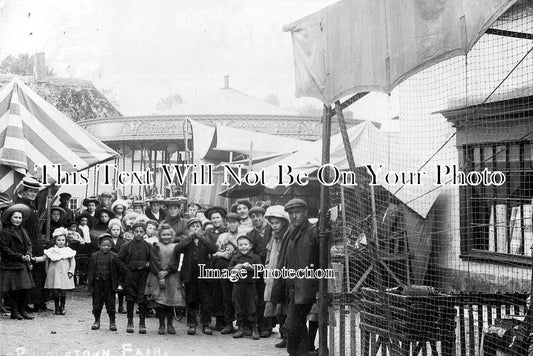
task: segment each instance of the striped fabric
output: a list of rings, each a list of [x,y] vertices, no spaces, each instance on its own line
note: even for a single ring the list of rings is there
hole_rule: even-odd
[[[117,156],[116,152],[85,131],[70,119],[35,93],[18,79],[14,79],[0,91],[0,194],[8,196],[13,184],[20,180],[20,174],[8,171],[16,169],[20,172],[27,172],[38,177],[40,173],[36,171],[35,165],[42,165],[61,164],[62,171],[79,171],[94,165],[111,159]]]

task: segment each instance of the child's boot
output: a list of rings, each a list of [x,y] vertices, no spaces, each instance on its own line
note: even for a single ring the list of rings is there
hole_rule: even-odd
[[[244,336],[244,332],[242,327],[240,326],[239,325],[237,331],[233,334],[233,338],[242,338]]]
[[[112,331],[117,331],[115,316],[115,313],[109,313],[109,321],[110,319],[109,329]]]
[[[146,332],[145,319],[147,310],[146,305],[141,305],[143,304],[139,305],[139,334],[146,334]]]
[[[170,334],[177,334],[173,325],[173,321],[174,315],[173,308],[167,308],[166,318],[167,320],[167,332]]]
[[[60,315],[64,315],[66,314],[65,310],[66,296],[61,296],[60,298],[60,302],[59,313]]]
[[[157,310],[157,314],[159,321],[159,323],[158,334],[163,335],[161,334],[165,334],[165,314],[163,309],[162,308],[158,308]]]
[[[56,315],[60,315],[60,301],[59,297],[55,297],[53,298],[54,302],[54,306],[55,310],[54,314]]]
[[[134,302],[128,301],[127,302],[127,325],[126,332],[129,333],[133,333],[134,331],[133,318]]]
[[[122,314],[126,313],[125,312],[123,304],[124,300],[124,296],[122,291],[119,291],[118,294],[118,313]]]
[[[91,327],[92,330],[98,330],[100,327],[100,314],[96,314],[95,312],[94,316],[95,320],[92,326]]]

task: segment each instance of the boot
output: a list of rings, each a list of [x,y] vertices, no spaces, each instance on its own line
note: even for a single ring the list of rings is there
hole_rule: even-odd
[[[128,333],[132,333],[134,332],[133,315],[134,306],[134,302],[128,301],[127,302],[127,325],[126,332]]]
[[[91,325],[91,330],[98,330],[100,327],[100,315],[95,314],[94,316],[95,320],[92,326]]]
[[[173,309],[171,308],[168,309],[166,317],[167,319],[167,332],[170,334],[176,334],[176,331],[173,325],[173,320],[174,316]]]
[[[23,306],[22,308],[19,308],[19,311],[20,315],[23,319],[30,320],[34,319],[34,317],[29,315],[25,310]]]
[[[257,326],[253,326],[252,331],[252,338],[255,340],[259,340],[260,338],[259,332]]]
[[[221,330],[221,334],[228,334],[232,333],[234,329],[233,330],[233,326],[230,322],[230,324],[228,324]]]
[[[11,309],[11,315],[10,317],[11,319],[22,320],[22,317],[15,305]]]
[[[52,300],[54,300],[54,306],[55,310],[54,314],[56,315],[60,315],[60,302],[59,297],[56,297]]]
[[[109,313],[109,317],[110,321],[109,328],[111,331],[117,331],[115,316],[115,314],[113,313]]]
[[[145,305],[139,305],[139,334],[146,334],[145,318],[146,316],[147,309]]]
[[[284,339],[282,341],[276,344],[275,345],[276,348],[286,348],[287,346],[287,341],[288,340]]]
[[[60,302],[59,313],[60,315],[64,315],[66,314],[65,310],[66,296],[61,296],[60,298]]]
[[[161,334],[165,334],[165,315],[163,311],[163,310],[158,309],[157,312],[158,317],[159,321],[159,325],[158,334],[163,335]]]
[[[242,338],[244,336],[244,332],[242,327],[240,325],[237,330],[233,335],[233,338]]]

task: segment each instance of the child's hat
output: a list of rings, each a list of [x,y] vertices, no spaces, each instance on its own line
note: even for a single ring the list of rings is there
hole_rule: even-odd
[[[236,221],[240,221],[241,219],[240,215],[236,213],[231,212],[229,213],[228,213],[226,217],[226,221],[230,221],[232,220]]]
[[[236,241],[239,241],[241,239],[247,239],[251,244],[252,242],[251,238],[247,235],[243,234],[239,236],[236,239]]]
[[[108,233],[105,233],[101,234],[98,238],[98,243],[100,243],[105,240],[111,240],[112,242],[112,236]]]
[[[188,229],[192,224],[196,223],[200,223],[198,224],[202,225],[202,220],[199,218],[193,217],[195,218],[192,218],[188,220],[186,225]]]
[[[60,228],[56,228],[53,232],[52,237],[55,237],[63,235],[67,235],[68,231],[67,229],[63,227],[58,227]]]
[[[146,223],[146,225],[150,224],[156,227],[157,228],[159,227],[159,223],[157,221],[153,220],[148,220]]]
[[[132,229],[134,230],[138,227],[142,227],[145,231],[146,229],[146,224],[142,222],[136,222],[132,225]]]

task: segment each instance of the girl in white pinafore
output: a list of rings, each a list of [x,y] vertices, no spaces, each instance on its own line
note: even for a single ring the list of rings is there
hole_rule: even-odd
[[[36,258],[37,262],[46,262],[47,275],[44,288],[51,290],[55,306],[55,315],[65,315],[66,292],[75,288],[74,282],[75,260],[76,251],[66,246],[67,229],[61,227],[54,230],[53,235],[54,246],[48,249],[44,250],[44,255],[40,257]]]

